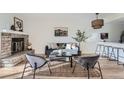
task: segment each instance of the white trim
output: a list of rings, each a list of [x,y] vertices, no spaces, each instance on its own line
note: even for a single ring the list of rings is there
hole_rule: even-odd
[[[18,34],[29,35],[27,33],[16,31],[11,30],[7,30],[5,31],[1,31],[0,33],[7,33]]]

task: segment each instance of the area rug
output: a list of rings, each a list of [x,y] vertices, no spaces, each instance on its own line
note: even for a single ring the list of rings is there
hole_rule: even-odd
[[[65,78],[69,78],[70,77],[71,78],[76,77],[83,78],[83,77],[87,78],[87,70],[83,68],[79,65],[77,64],[76,68],[75,69],[74,73],[72,73],[73,67],[71,68],[69,63],[64,63],[60,65],[55,67],[53,66],[51,66],[52,73],[51,75],[48,69],[44,70],[38,70],[36,73],[36,78],[42,79],[43,77],[43,79],[46,78],[54,78],[52,79],[56,78],[54,79],[64,77]],[[90,70],[90,77],[93,78],[91,77],[96,78],[100,78],[100,74],[98,70],[97,69],[94,69]],[[31,72],[30,74],[24,77],[25,78],[32,78],[32,74],[33,75]]]

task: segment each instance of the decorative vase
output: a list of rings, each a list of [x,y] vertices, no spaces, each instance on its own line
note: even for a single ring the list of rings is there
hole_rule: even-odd
[[[15,31],[15,26],[13,24],[10,29]]]

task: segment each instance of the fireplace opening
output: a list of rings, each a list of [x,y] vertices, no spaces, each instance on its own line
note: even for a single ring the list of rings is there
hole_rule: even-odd
[[[11,49],[11,53],[14,54],[19,52],[24,51],[24,38],[12,38],[12,42],[11,45],[12,43]]]

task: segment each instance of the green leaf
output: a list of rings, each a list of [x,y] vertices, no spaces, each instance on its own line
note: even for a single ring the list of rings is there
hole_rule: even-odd
[[[76,37],[72,37],[74,40],[78,42],[83,42],[81,41],[85,42],[86,38],[87,39],[89,38],[85,36],[85,32],[84,31],[82,32],[79,30],[77,30]]]

